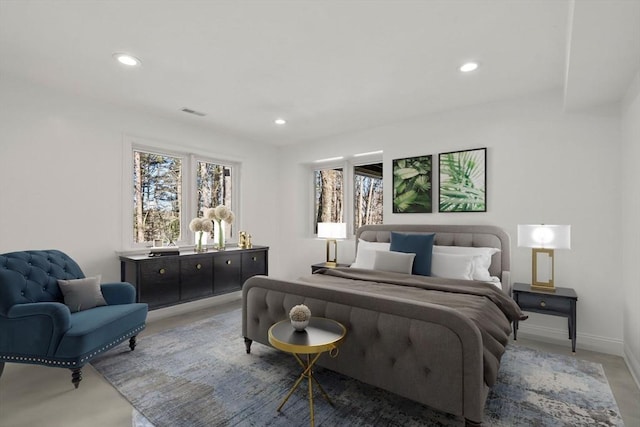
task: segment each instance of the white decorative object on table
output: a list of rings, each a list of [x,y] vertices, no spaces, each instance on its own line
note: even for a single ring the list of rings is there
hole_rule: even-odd
[[[311,312],[309,308],[303,304],[294,306],[289,313],[290,320],[292,325],[296,331],[302,331],[308,326],[311,316]]]
[[[224,205],[220,205],[214,208],[209,208],[204,211],[204,217],[215,223],[214,232],[214,241],[217,241],[217,246],[219,250],[225,250],[225,233],[223,223],[232,224],[235,218],[234,213],[229,208]]]
[[[191,220],[189,225],[189,229],[195,233],[196,237],[196,241],[195,252],[201,252],[205,251],[206,239],[205,233],[210,233],[213,229],[213,223],[207,218],[195,218]]]

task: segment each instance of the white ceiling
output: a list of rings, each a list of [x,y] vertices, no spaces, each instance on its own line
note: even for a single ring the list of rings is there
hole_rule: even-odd
[[[640,68],[640,0],[459,0],[387,1],[323,0],[260,1],[130,0],[124,1],[0,0],[0,75],[14,76],[124,107],[130,107],[193,124],[199,124],[248,139],[282,145],[315,139],[441,111],[549,90],[564,90],[566,107],[573,110],[619,101]],[[124,50],[137,56],[144,62],[139,69],[126,69],[114,61],[111,53]],[[463,74],[456,69],[467,60],[478,60],[482,66],[475,73]],[[185,107],[208,114],[204,118],[179,111]],[[277,117],[288,119],[288,125],[278,127],[272,122]]]

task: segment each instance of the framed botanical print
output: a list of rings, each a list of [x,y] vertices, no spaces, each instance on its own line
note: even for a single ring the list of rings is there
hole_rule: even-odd
[[[423,156],[400,159],[393,160],[393,213],[432,213],[432,155],[427,156]]]
[[[439,212],[486,212],[486,147],[477,149],[443,153],[439,154]]]

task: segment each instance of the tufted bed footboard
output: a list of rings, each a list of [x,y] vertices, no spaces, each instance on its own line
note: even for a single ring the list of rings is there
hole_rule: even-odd
[[[310,308],[314,316],[336,319],[347,328],[347,336],[337,358],[322,357],[318,363],[327,368],[445,412],[464,417],[467,425],[481,425],[488,388],[484,381],[482,336],[475,324],[455,310],[439,305],[388,296],[382,297],[337,285],[307,283],[299,281],[284,281],[256,275],[243,285],[243,308],[242,331],[249,350],[252,340],[268,346],[268,328],[276,322],[287,318],[288,310],[294,305],[304,303]]]
[[[483,253],[491,247],[487,275],[499,279],[501,288],[474,280],[452,281],[393,273],[386,274],[361,268],[329,269],[295,281],[283,281],[261,276],[252,277],[243,286],[243,333],[249,351],[252,340],[268,345],[268,330],[271,325],[286,318],[291,307],[303,303],[309,306],[314,316],[333,318],[347,327],[347,335],[337,358],[322,357],[319,362],[322,366],[445,412],[464,417],[466,425],[481,425],[488,389],[496,380],[500,359],[511,332],[510,321],[526,318],[511,298],[510,269],[510,240],[508,234],[498,227],[485,225],[382,224],[361,226],[356,233],[356,242],[387,243],[391,241],[391,233],[434,234],[434,247],[455,246],[454,253]]]

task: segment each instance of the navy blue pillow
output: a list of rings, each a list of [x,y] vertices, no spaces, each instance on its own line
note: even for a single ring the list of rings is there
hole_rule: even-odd
[[[391,241],[390,250],[393,251],[416,254],[413,265],[412,274],[416,275],[431,276],[431,262],[435,233],[425,234],[414,234],[391,232]]]

